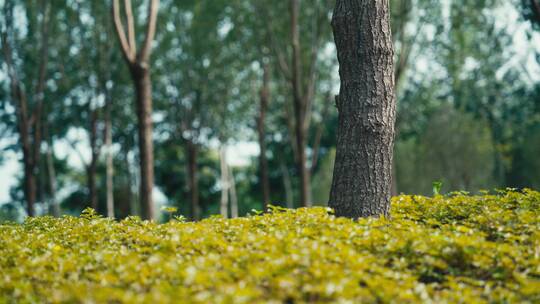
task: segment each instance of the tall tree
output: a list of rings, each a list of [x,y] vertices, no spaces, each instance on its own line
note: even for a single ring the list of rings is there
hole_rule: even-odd
[[[306,167],[307,163],[306,154],[306,138],[306,130],[305,126],[306,116],[306,112],[309,104],[312,100],[312,96],[302,93],[302,88],[301,55],[299,35],[299,12],[300,0],[290,0],[291,24],[291,38],[292,56],[291,81],[293,93],[294,119],[295,123],[294,128],[296,141],[298,170],[300,177],[300,199],[302,206],[308,206],[310,203],[310,181],[309,172]],[[311,93],[312,88],[310,87]]]
[[[136,101],[138,124],[139,154],[140,162],[140,196],[142,217],[146,219],[153,219],[154,215],[152,194],[154,181],[154,166],[152,130],[153,130],[152,119],[152,87],[150,75],[150,61],[151,47],[156,31],[156,24],[159,2],[159,0],[150,0],[148,7],[148,12],[145,36],[141,49],[137,51],[134,20],[130,0],[124,0],[124,7],[125,17],[127,21],[127,36],[126,34],[120,12],[119,0],[113,0],[113,16],[115,28],[124,58],[128,65],[135,89],[136,93]]]
[[[299,175],[300,203],[303,207],[311,204],[310,175],[311,168],[308,164],[308,137],[317,89],[317,81],[321,78],[320,59],[319,55],[330,38],[330,33],[324,25],[328,22],[330,1],[315,1],[309,6],[301,6],[301,0],[291,0],[287,3],[290,14],[272,15],[271,11],[287,10],[286,3],[272,3],[272,7],[266,7],[261,3],[256,6],[258,11],[265,23],[266,33],[274,60],[279,70],[289,86],[290,102],[284,106],[289,135],[296,165],[296,170]],[[284,20],[284,16],[288,16],[288,20]],[[283,32],[286,27],[289,32]]]
[[[260,183],[263,195],[263,210],[266,210],[267,206],[266,206],[270,201],[270,189],[268,173],[268,162],[266,154],[267,153],[266,144],[266,138],[265,119],[270,97],[270,73],[268,64],[263,64],[263,80],[260,92],[260,97],[259,114],[256,121],[257,125],[258,138],[260,151],[259,158]]]
[[[13,4],[10,0],[5,2],[3,12],[5,20],[4,29],[1,34],[2,49],[5,62],[7,66],[7,73],[10,83],[10,89],[14,108],[16,109],[19,139],[23,154],[24,180],[24,187],[25,199],[27,204],[26,208],[28,216],[35,216],[36,190],[36,178],[40,160],[42,137],[42,130],[44,99],[47,77],[47,69],[49,53],[49,33],[50,7],[48,1],[40,1],[39,15],[28,14],[36,19],[28,21],[32,24],[39,24],[39,35],[30,38],[39,39],[39,49],[37,74],[34,80],[30,75],[19,75],[21,69],[17,65],[14,49],[10,40],[15,41],[16,37],[13,21]],[[28,44],[36,42],[29,39]]]
[[[332,24],[340,67],[339,71],[341,83],[340,91],[336,99],[339,116],[336,158],[329,205],[335,209],[336,215],[355,218],[360,217],[388,215],[390,205],[395,109],[393,55],[394,55],[391,34],[389,4],[388,0],[337,0],[333,15]]]

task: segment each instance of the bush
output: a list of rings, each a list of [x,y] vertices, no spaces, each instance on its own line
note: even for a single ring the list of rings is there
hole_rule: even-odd
[[[540,301],[540,193],[527,190],[523,192],[507,191],[493,195],[469,196],[459,193],[431,198],[419,196],[402,196],[394,198],[391,219],[361,219],[357,221],[335,217],[322,207],[293,210],[273,207],[270,213],[228,220],[215,217],[195,223],[174,220],[166,224],[158,224],[131,218],[118,222],[96,216],[92,211],[86,211],[80,218],[68,217],[57,219],[49,217],[29,218],[22,224],[0,225],[0,302],[185,302],[253,303],[258,302],[287,303],[318,302],[435,302],[492,303]]]

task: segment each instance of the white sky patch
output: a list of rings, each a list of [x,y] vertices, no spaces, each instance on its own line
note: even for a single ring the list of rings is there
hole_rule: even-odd
[[[258,143],[254,142],[240,142],[233,145],[227,146],[227,162],[230,166],[237,167],[248,166],[250,163],[252,158],[259,155],[260,151]]]
[[[522,22],[520,13],[512,3],[507,2],[493,12],[497,21],[496,25],[498,29],[504,29],[512,38],[512,43],[507,50],[516,54],[498,71],[496,75],[500,80],[510,68],[517,67],[526,72],[527,76],[522,80],[528,81],[532,84],[537,83],[540,79],[540,67],[536,59],[536,54],[539,50],[535,46],[540,45],[540,36],[537,32],[531,31],[531,25],[527,22]],[[528,40],[527,34],[531,34],[531,41]]]
[[[66,138],[55,142],[54,145],[54,150],[56,157],[67,160],[69,166],[80,170],[84,169],[85,165],[90,162],[91,156],[91,152],[89,146],[89,140],[87,132],[82,128],[70,128],[66,135]]]
[[[19,160],[18,154],[14,151],[4,151],[2,157],[3,155],[4,161],[0,165],[0,204],[7,203],[11,201],[10,195],[10,191],[11,187],[15,186],[16,182],[16,175],[21,174],[23,168],[21,163]],[[0,146],[4,147],[4,140],[2,140],[2,144]]]

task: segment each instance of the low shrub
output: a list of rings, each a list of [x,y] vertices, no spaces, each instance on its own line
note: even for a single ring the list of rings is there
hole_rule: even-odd
[[[79,218],[66,216],[60,219],[49,217],[29,218],[22,224],[0,225],[0,303],[51,302],[137,302],[244,303],[363,302],[384,303],[388,302],[481,303],[540,302],[540,193],[528,189],[522,192],[510,191],[474,196],[459,193],[431,198],[419,196],[400,196],[393,199],[392,219],[361,219],[356,221],[334,217],[329,209],[320,207],[294,210],[272,207],[268,213],[233,219],[214,217],[198,222],[184,222],[179,218],[163,225],[132,217],[119,222],[99,217],[90,209]]]

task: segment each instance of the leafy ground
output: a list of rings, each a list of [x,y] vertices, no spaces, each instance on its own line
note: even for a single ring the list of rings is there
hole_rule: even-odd
[[[88,211],[79,218],[69,217],[58,219],[46,217],[29,219],[22,225],[0,225],[0,303],[25,302],[192,302],[245,303],[360,302],[458,302],[469,303],[540,302],[540,193],[528,190],[523,192],[500,192],[495,195],[470,196],[459,194],[430,198],[418,196],[402,196],[394,198],[391,219],[363,219],[356,221],[334,217],[324,208],[289,210],[274,207],[271,213],[227,220],[217,217],[194,223],[174,220],[166,224],[156,224],[132,218],[117,222],[99,217]]]

